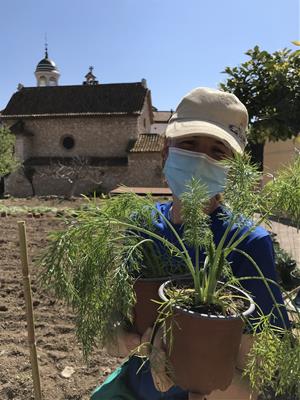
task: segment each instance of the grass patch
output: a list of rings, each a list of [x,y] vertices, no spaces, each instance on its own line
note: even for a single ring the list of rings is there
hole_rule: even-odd
[[[27,205],[10,205],[0,204],[0,216],[16,216],[32,214],[33,215],[39,214],[40,215],[63,216],[69,216],[67,215],[73,216],[77,212],[90,209],[91,205],[87,202],[88,203],[84,203],[76,204],[76,203],[65,206],[59,205],[61,206]]]

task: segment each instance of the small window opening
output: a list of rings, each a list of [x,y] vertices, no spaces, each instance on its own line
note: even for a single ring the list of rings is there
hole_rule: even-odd
[[[62,143],[63,147],[68,150],[72,149],[74,147],[75,143],[74,138],[70,136],[67,136],[63,138]]]

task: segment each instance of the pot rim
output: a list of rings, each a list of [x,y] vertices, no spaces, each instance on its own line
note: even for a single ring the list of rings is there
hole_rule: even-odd
[[[290,273],[294,279],[300,279],[300,268],[296,267],[295,269],[290,272]]]
[[[147,278],[141,277],[137,277],[135,280],[135,282],[139,281],[146,282],[163,282],[170,281],[178,279],[188,279],[192,278],[192,275],[190,274],[181,274],[177,275],[170,275],[162,277],[151,277]]]
[[[246,297],[249,302],[249,306],[245,311],[240,314],[237,314],[233,316],[216,315],[212,314],[199,313],[194,311],[188,310],[182,307],[175,305],[174,308],[179,311],[183,313],[187,313],[194,316],[194,317],[201,318],[221,319],[228,320],[232,320],[238,318],[242,316],[246,317],[253,313],[255,309],[255,305],[254,301],[251,296],[242,289],[230,284],[228,284],[228,286],[240,292]],[[169,280],[165,282],[159,287],[158,293],[160,298],[164,301],[168,301],[168,299],[165,295],[164,290],[166,286],[170,284],[173,280]],[[218,281],[218,283],[224,284],[224,282]]]

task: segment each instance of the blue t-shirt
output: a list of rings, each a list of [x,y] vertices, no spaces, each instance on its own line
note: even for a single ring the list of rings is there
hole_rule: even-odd
[[[143,361],[137,357],[133,357],[129,360],[128,377],[130,386],[138,400],[157,400],[161,399],[176,400],[188,400],[188,393],[180,388],[174,386],[169,391],[162,393],[156,390],[153,381],[148,361],[142,366]],[[261,227],[257,227],[239,244],[238,248],[244,251],[253,258],[266,278],[276,281],[276,273],[274,259],[274,254],[272,241],[267,231]],[[242,286],[252,295],[257,306],[253,318],[258,315],[260,308],[264,315],[268,315],[271,311],[273,313],[272,322],[274,325],[282,327],[289,326],[288,317],[284,306],[281,310],[285,320],[284,323],[274,307],[274,302],[267,288],[262,280],[254,279],[249,280],[241,281]],[[258,272],[250,261],[242,254],[236,252],[232,252],[228,257],[233,273],[237,278],[246,277],[255,277],[259,276]],[[227,211],[222,207],[218,207],[211,215],[211,227],[214,237],[214,242],[217,245],[221,239],[228,225],[228,221],[220,216]],[[158,218],[154,223],[158,233],[173,243],[177,244],[176,238],[166,223],[162,218]],[[157,209],[169,220],[169,213],[172,203],[157,203]],[[277,286],[270,284],[271,291],[278,304],[283,304],[281,292]],[[182,238],[184,226],[172,224],[178,233]],[[227,238],[228,241],[239,227],[234,226],[231,230]],[[237,236],[237,239],[250,227],[249,222]],[[192,259],[194,259],[194,250],[191,248],[187,248]],[[200,257],[203,262],[206,255],[203,252]],[[163,251],[160,243],[157,243],[158,247]]]

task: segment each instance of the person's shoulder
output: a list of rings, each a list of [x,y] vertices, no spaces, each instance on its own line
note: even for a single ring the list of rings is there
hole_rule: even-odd
[[[155,207],[158,211],[160,213],[165,217],[168,219],[171,206],[172,206],[172,202],[170,201],[166,202],[157,202],[155,203]]]
[[[244,242],[249,245],[251,243],[255,243],[259,242],[262,243],[266,242],[267,243],[271,242],[271,238],[270,233],[267,229],[260,225],[255,226],[255,221],[246,218],[241,215],[239,219],[233,227],[232,230],[234,233],[238,228],[239,232],[238,237],[244,235],[248,230],[248,234]],[[228,222],[230,219],[231,212],[225,207],[219,207],[218,212],[217,219],[225,221],[225,226],[227,227]]]
[[[258,226],[253,229],[242,243],[241,246],[245,251],[255,254],[257,257],[260,254],[273,253],[273,242],[270,233],[267,229],[262,226]]]
[[[258,226],[253,230],[251,231],[250,235],[249,235],[252,240],[269,240],[270,238],[270,232],[267,230],[262,226]]]
[[[156,230],[160,232],[162,235],[166,235],[170,228],[169,227],[166,221],[166,220],[170,221],[170,210],[171,208],[173,203],[169,201],[170,202],[159,202],[155,203],[155,209],[157,212],[153,211],[152,222],[154,225]]]

